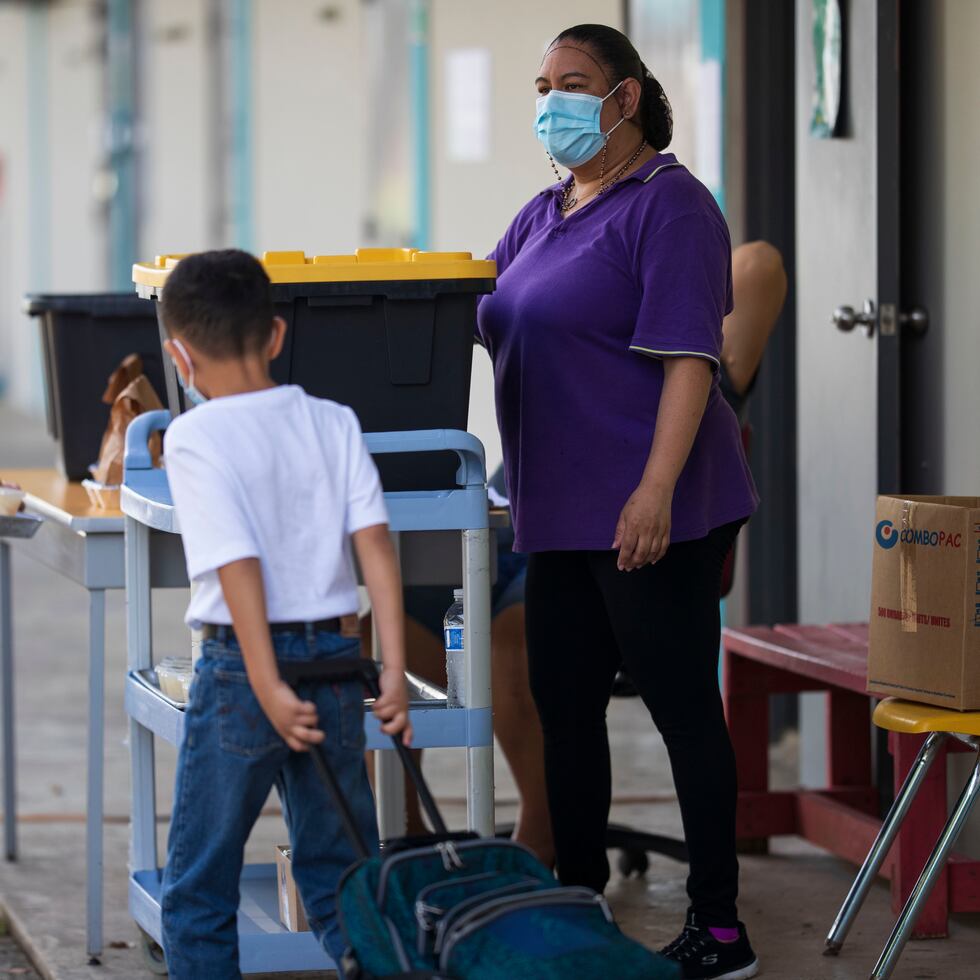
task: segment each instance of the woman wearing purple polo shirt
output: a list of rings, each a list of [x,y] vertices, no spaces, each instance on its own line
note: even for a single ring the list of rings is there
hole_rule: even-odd
[[[610,763],[605,714],[615,673],[623,663],[668,745],[690,856],[688,920],[681,935],[663,951],[682,965],[684,977],[734,980],[755,976],[759,966],[737,915],[738,866],[735,847],[736,771],[718,686],[719,582],[725,555],[758,502],[733,414],[717,387],[723,318],[732,309],[731,250],[726,223],[707,189],[668,153],[672,123],[669,102],[627,38],[607,26],[583,25],[564,32],[552,43],[539,70],[536,132],[554,162],[570,168],[570,177],[533,198],[516,216],[492,255],[498,263],[498,290],[480,304],[478,329],[494,363],[497,408],[516,538],[514,550],[528,553],[526,612],[530,681],[544,731],[547,784],[560,880],[603,890],[610,874],[604,844],[610,801]]]

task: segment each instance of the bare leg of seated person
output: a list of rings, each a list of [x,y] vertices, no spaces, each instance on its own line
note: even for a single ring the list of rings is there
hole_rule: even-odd
[[[524,604],[514,604],[502,610],[492,621],[492,656],[494,732],[514,777],[519,799],[518,812],[513,839],[529,847],[548,865],[553,863],[554,853],[544,777],[543,739],[536,709],[530,693],[524,635]],[[446,680],[444,647],[436,636],[411,618],[406,619],[406,642],[408,654],[408,669],[444,688]],[[427,832],[416,794],[406,791],[408,834],[419,834]]]

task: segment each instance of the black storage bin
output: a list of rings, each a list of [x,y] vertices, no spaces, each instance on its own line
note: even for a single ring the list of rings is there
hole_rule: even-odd
[[[137,353],[142,358],[146,375],[159,396],[163,396],[165,381],[154,304],[127,292],[71,295],[27,295],[22,306],[28,315],[38,317],[41,330],[44,366],[47,428],[57,444],[57,467],[69,480],[80,480],[90,477],[89,466],[96,462],[111,408],[101,401],[108,379],[126,356]]]
[[[352,406],[365,432],[448,428],[466,430],[478,294],[494,290],[494,263],[473,259],[466,253],[420,253],[413,250],[361,250],[356,256],[307,258],[301,253],[266,253],[262,261],[271,278],[274,309],[289,325],[282,354],[271,366],[274,381],[301,385],[308,393]],[[427,490],[454,487],[458,460],[454,453],[384,455],[376,460],[385,490]],[[133,276],[144,295],[157,296],[165,279],[153,275],[169,261],[164,257],[153,267],[136,266]],[[165,359],[168,401],[174,413],[187,409],[172,363]],[[301,275],[311,277],[305,281],[283,281]],[[377,278],[354,279],[371,273]],[[417,278],[431,271],[433,278]]]

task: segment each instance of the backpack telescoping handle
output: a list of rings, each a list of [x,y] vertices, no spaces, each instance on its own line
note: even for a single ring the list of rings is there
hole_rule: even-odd
[[[358,680],[362,682],[372,697],[377,699],[380,695],[378,668],[374,661],[359,657],[351,657],[317,661],[293,662],[279,662],[281,678],[294,687],[304,681],[326,683]],[[341,789],[323,746],[310,745],[310,752],[317,770],[332,795],[349,838],[359,857],[369,857],[370,853]],[[447,834],[448,830],[416,761],[399,734],[391,736],[393,745],[418,795],[423,808],[437,834]]]

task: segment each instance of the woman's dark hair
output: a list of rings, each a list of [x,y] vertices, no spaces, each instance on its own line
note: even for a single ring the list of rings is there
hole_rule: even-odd
[[[614,86],[627,78],[635,78],[642,84],[642,93],[638,109],[638,118],[645,140],[658,151],[665,149],[671,141],[673,120],[671,106],[661,85],[645,65],[630,40],[618,30],[605,25],[583,24],[565,30],[557,36],[550,47],[567,41],[586,46],[593,52],[597,60],[608,73],[610,84]]]

